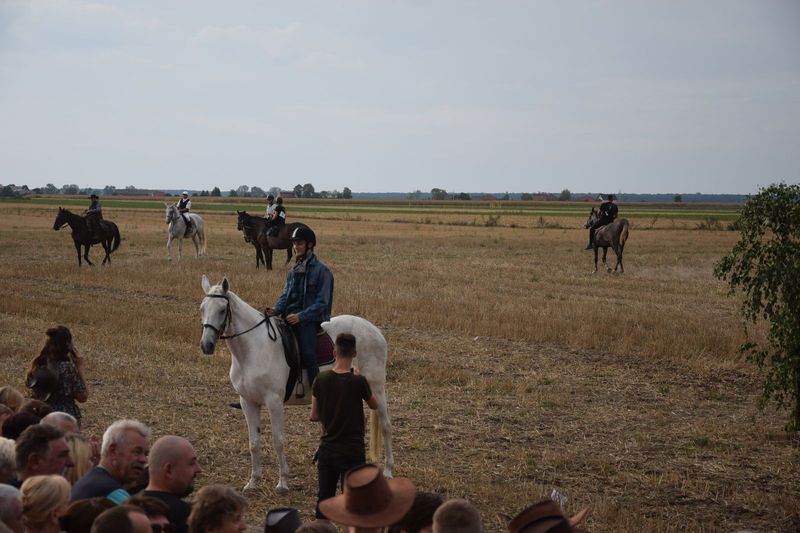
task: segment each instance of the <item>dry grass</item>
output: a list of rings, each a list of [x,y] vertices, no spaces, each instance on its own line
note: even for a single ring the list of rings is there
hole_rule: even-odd
[[[320,239],[319,253],[336,275],[335,313],[357,313],[380,325],[390,342],[389,392],[395,432],[396,475],[411,477],[421,488],[469,498],[480,507],[489,531],[502,531],[505,520],[529,502],[556,487],[570,498],[570,510],[589,504],[594,510],[587,526],[593,531],[724,530],[746,527],[775,531],[796,529],[800,519],[800,466],[797,437],[782,433],[783,414],[754,410],[760,376],[734,352],[743,338],[733,303],[711,273],[713,262],[734,244],[735,233],[693,230],[697,223],[687,221],[683,231],[631,231],[624,276],[591,275],[591,253],[580,251],[587,235],[581,230],[473,226],[389,221],[374,217],[350,221],[321,216],[309,220]],[[166,261],[164,213],[123,209],[106,214],[120,225],[124,241],[110,268],[78,268],[68,231],[51,230],[55,210],[0,205],[0,285],[6,297],[0,300],[0,382],[22,387],[23,370],[41,346],[44,329],[60,322],[70,326],[87,357],[91,396],[84,409],[87,428],[98,433],[114,418],[132,415],[153,426],[156,434],[179,433],[195,443],[205,470],[201,483],[222,482],[242,487],[250,470],[242,414],[226,407],[233,398],[225,348],[208,358],[198,352],[200,277],[205,272],[215,282],[227,275],[234,290],[255,306],[271,304],[282,289],[285,270],[255,271],[253,251],[236,232],[234,215],[208,214],[209,256],[196,261],[190,248],[181,263]],[[265,478],[260,491],[249,494],[254,527],[272,505],[294,505],[310,516],[317,480],[310,459],[319,433],[301,408],[291,408],[287,418],[287,445],[291,471],[289,497],[274,496],[275,468],[269,439],[264,438]]]

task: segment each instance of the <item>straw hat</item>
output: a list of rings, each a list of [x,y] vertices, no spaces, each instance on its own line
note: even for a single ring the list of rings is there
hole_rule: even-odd
[[[415,496],[415,489],[411,480],[406,478],[396,478],[387,480],[377,465],[365,464],[352,469],[346,474],[343,494],[325,500],[319,503],[320,510],[327,518],[343,525],[370,528],[384,527],[394,524],[410,510]]]

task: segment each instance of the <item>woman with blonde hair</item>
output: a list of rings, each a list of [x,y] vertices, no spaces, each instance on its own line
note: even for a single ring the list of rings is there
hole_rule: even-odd
[[[34,476],[25,480],[21,487],[23,510],[23,518],[26,528],[26,533],[58,533],[60,529],[59,517],[66,511],[69,502],[70,486],[66,479],[57,475],[49,475],[45,476]]]
[[[13,412],[17,412],[24,402],[24,397],[18,390],[11,386],[4,386],[0,388],[0,403],[10,408]]]
[[[64,476],[72,486],[80,479],[94,466],[91,459],[92,451],[90,444],[81,434],[71,433],[66,435],[66,439],[70,452],[70,456],[73,462],[73,466],[68,466],[64,472]]]

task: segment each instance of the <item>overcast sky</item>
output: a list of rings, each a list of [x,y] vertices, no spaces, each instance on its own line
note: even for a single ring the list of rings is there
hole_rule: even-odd
[[[367,192],[445,189],[450,192],[513,192],[560,191],[749,193],[774,181],[800,182],[800,3],[796,0],[531,1],[335,0],[238,1],[140,0],[132,1],[0,0],[0,183],[159,188],[230,189],[240,185],[287,188],[310,182],[319,190]]]

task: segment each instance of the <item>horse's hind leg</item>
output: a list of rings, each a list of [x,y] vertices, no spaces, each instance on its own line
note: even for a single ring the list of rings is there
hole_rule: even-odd
[[[198,242],[198,237],[197,233],[196,233],[192,235],[192,241],[194,244],[196,251],[196,258],[199,258],[200,254],[200,248]]]
[[[77,251],[77,256],[79,267],[82,266],[81,257],[81,245],[76,243],[75,242],[76,253]]]
[[[390,479],[393,475],[393,471],[394,461],[392,447],[392,431],[385,389],[378,391],[374,391],[378,400],[378,407],[377,412],[371,411],[371,419],[377,415],[380,427],[375,423],[371,423],[370,440],[372,443],[378,437],[377,430],[381,432],[383,443],[385,460],[384,467],[384,476]],[[376,456],[378,450],[370,446],[370,452],[372,456],[369,460],[376,461],[380,460]]]
[[[284,494],[288,493],[288,463],[285,455],[284,444],[284,415],[283,398],[275,394],[271,394],[267,399],[267,406],[270,413],[270,417],[273,447],[276,453],[279,471],[279,481],[275,488],[277,494]]]
[[[260,450],[260,406],[249,401],[240,396],[240,403],[247,423],[249,442],[249,448],[251,456],[251,472],[249,482],[245,485],[244,490],[255,489],[262,474],[262,468]]]

